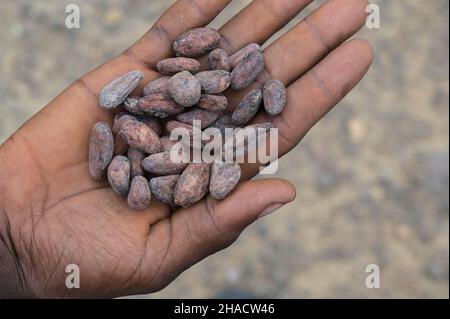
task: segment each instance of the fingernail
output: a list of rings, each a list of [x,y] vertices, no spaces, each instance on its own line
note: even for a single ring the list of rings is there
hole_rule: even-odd
[[[262,212],[260,214],[258,217],[258,219],[268,215],[272,213],[286,204],[283,203],[275,203],[269,206]]]

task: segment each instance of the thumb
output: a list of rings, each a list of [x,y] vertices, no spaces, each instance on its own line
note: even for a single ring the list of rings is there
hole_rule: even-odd
[[[232,193],[225,200],[218,201],[209,196],[201,202],[191,207],[177,211],[171,218],[171,243],[167,251],[164,263],[160,269],[161,278],[166,278],[165,285],[172,280],[180,273],[195,263],[209,255],[228,246],[237,239],[239,235],[246,227],[257,219],[271,213],[285,204],[295,199],[295,188],[289,182],[279,179],[262,179],[240,183]]]

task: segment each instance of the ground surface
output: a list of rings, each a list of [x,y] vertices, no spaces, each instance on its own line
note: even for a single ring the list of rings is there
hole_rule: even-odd
[[[373,68],[358,88],[353,92],[314,129],[299,146],[281,161],[279,176],[290,179],[297,186],[298,196],[296,202],[251,226],[232,247],[203,261],[184,273],[167,288],[149,297],[274,297],[282,298],[351,297],[448,297],[449,257],[449,203],[448,40],[448,0],[423,1],[419,0],[378,0],[382,11],[381,30],[364,30],[357,36],[369,38],[377,52]],[[2,101],[0,108],[0,143],[59,92],[82,74],[120,52],[137,39],[171,2],[158,0],[71,1],[80,4],[82,25],[79,31],[65,29],[65,1],[51,0],[2,0],[0,4],[0,94]],[[381,269],[381,289],[365,289],[365,265],[377,263]],[[234,1],[213,25],[217,27],[249,1]]]

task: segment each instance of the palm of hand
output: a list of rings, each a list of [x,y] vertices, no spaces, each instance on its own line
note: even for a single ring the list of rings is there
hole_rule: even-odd
[[[134,211],[105,184],[91,181],[87,167],[87,149],[90,130],[96,121],[112,122],[113,115],[98,107],[98,93],[104,85],[117,76],[133,69],[140,69],[146,73],[145,83],[159,76],[154,69],[156,62],[171,55],[170,45],[174,38],[188,29],[207,24],[230,1],[216,0],[211,1],[180,1],[168,10],[144,37],[124,53],[83,77],[65,91],[15,133],[0,149],[2,204],[9,241],[19,259],[24,280],[34,295],[55,297],[96,296],[108,297],[156,291],[165,286],[181,272],[204,257],[232,243],[247,225],[254,221],[270,205],[292,201],[296,193],[288,182],[274,179],[244,182],[225,200],[218,202],[209,197],[192,207],[172,213],[167,206],[154,201],[149,209],[139,212]],[[358,40],[340,44],[359,29],[364,21],[365,0],[335,0],[327,3],[266,50],[267,69],[258,82],[270,77],[279,78],[288,85],[288,104],[282,115],[272,118],[260,113],[256,121],[270,121],[280,130],[280,153],[284,154],[297,144],[307,131],[361,79],[371,62],[372,52],[366,42]],[[311,1],[305,0],[291,1],[256,1],[224,26],[220,31],[224,38],[221,45],[226,51],[232,52],[250,42],[263,42]],[[70,264],[78,264],[80,271],[81,289],[66,289],[66,266]],[[257,172],[255,165],[243,166],[243,174],[246,180]],[[233,107],[244,92],[227,94]],[[240,35],[239,30],[246,30],[254,23],[262,24],[260,29]],[[261,22],[258,17],[279,11],[277,18]],[[298,51],[303,52],[301,62],[293,55]],[[176,19],[183,13],[186,20]],[[340,26],[333,29],[333,23]]]

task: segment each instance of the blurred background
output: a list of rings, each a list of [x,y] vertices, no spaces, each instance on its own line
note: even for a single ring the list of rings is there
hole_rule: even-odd
[[[356,36],[367,38],[373,44],[376,54],[373,66],[361,84],[321,121],[293,151],[281,160],[278,176],[292,181],[296,186],[298,195],[295,202],[250,226],[231,247],[204,260],[185,272],[164,290],[145,298],[273,297],[278,298],[380,298],[449,298],[449,52],[449,2],[445,0],[376,0],[381,9],[381,29],[364,29]],[[86,72],[121,52],[139,38],[172,2],[167,0],[79,0],[73,1],[47,0],[0,0],[0,143],[69,84]],[[81,7],[81,29],[68,30],[65,26],[65,6],[74,2]],[[381,268],[381,289],[365,288],[365,266],[374,263]],[[218,27],[245,6],[250,1],[234,0],[211,26]],[[285,32],[324,1],[316,1],[286,27]]]

